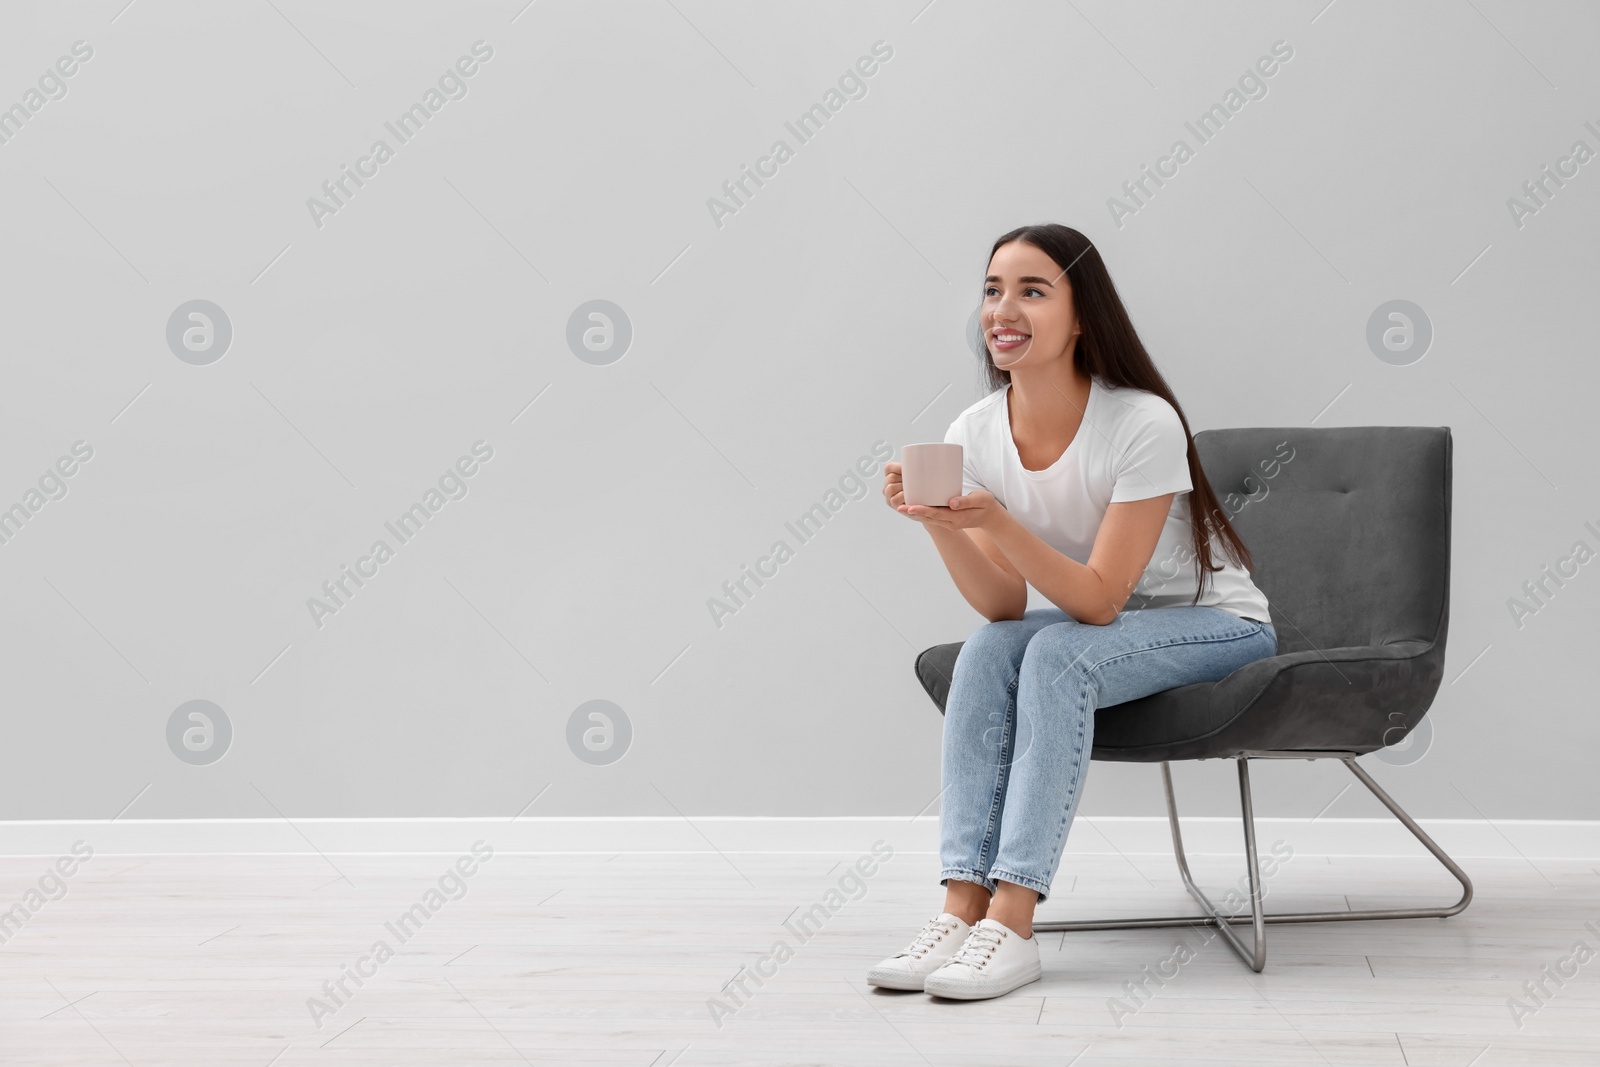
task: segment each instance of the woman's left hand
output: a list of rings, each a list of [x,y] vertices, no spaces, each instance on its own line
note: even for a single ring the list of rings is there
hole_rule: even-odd
[[[896,510],[928,525],[950,529],[984,528],[993,524],[1005,511],[1004,507],[988,490],[978,489],[966,495],[953,498],[949,507],[936,507],[903,504]]]

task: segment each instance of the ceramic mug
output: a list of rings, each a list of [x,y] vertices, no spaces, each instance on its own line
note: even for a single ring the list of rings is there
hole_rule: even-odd
[[[952,497],[963,495],[963,449],[959,443],[910,443],[902,447],[901,455],[904,502],[909,505],[946,506]]]

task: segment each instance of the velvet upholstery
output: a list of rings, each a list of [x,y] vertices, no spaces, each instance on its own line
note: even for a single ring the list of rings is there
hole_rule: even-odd
[[[1248,664],[1220,681],[1187,685],[1096,711],[1093,759],[1136,762],[1234,757],[1249,749],[1366,752],[1397,743],[1423,719],[1441,683],[1448,623],[1452,441],[1449,427],[1345,427],[1341,428],[1236,428],[1200,431],[1193,439],[1208,479],[1254,559],[1253,579],[1267,596],[1278,637],[1277,655]],[[915,659],[916,676],[942,713],[962,641],[928,648]]]

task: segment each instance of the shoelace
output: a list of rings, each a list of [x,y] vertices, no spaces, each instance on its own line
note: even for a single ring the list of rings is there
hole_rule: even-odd
[[[941,921],[938,917],[933,917],[903,954],[915,958],[919,958],[931,949],[936,942],[951,934],[955,929],[953,924]]]
[[[953,965],[964,964],[975,969],[982,969],[993,955],[1002,937],[1002,932],[993,927],[975,926],[950,962]]]

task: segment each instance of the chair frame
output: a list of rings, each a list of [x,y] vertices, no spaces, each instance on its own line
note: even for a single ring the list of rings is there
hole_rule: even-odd
[[[1189,892],[1205,911],[1206,915],[1104,920],[1034,922],[1035,932],[1189,926],[1214,926],[1222,933],[1237,955],[1257,973],[1263,970],[1266,960],[1265,924],[1447,917],[1466,909],[1474,894],[1469,877],[1355,761],[1358,753],[1335,751],[1295,751],[1245,750],[1235,757],[1239,776],[1244,836],[1251,896],[1250,914],[1226,915],[1195,885],[1184,853],[1169,761],[1160,762],[1177,865]],[[1248,768],[1249,759],[1291,759],[1339,759],[1456,878],[1464,890],[1460,899],[1449,907],[1353,910],[1345,912],[1264,913]],[[1253,942],[1248,948],[1231,927],[1247,923],[1253,928]]]

